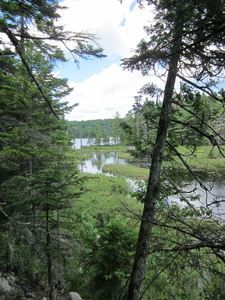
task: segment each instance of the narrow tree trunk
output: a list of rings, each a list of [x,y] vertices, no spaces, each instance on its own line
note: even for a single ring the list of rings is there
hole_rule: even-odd
[[[46,211],[46,250],[47,266],[48,284],[48,298],[49,300],[53,300],[53,286],[52,269],[52,263],[51,246],[51,239],[49,225],[49,208],[47,204]]]
[[[33,221],[33,227],[34,233],[36,233],[37,225],[38,225],[37,210],[37,204],[34,202],[32,202],[31,206],[31,210]],[[33,162],[32,158],[31,158],[27,160],[26,165],[26,175],[27,177],[32,174],[34,173],[33,166]],[[31,197],[33,197],[35,193],[35,191],[31,191],[30,194]]]
[[[170,113],[174,87],[176,78],[178,61],[178,55],[176,55],[171,59],[164,94],[163,104],[158,125],[158,130],[155,143],[148,182],[141,224],[136,249],[136,254],[128,291],[127,300],[136,300],[140,299],[141,286],[144,278],[147,258],[149,251],[150,238],[152,230],[157,198],[159,194],[159,189],[161,169],[167,134],[170,121]]]

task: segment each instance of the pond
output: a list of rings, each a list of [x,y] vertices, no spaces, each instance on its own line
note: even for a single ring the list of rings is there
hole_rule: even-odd
[[[216,217],[224,220],[225,218],[225,195],[224,182],[219,180],[214,181],[206,180],[208,181],[204,181],[199,184],[198,182],[194,181],[186,182],[189,184],[188,185],[185,189],[186,193],[187,191],[190,197],[190,195],[199,197],[198,199],[192,202],[192,203],[196,208],[200,208],[201,207],[206,210],[206,211],[211,209],[213,213]],[[178,202],[181,206],[185,206],[188,204],[184,202],[186,201],[179,201],[178,197],[174,196],[170,196],[172,197],[169,197],[170,204],[174,203],[173,202],[177,203]]]
[[[81,147],[87,146],[94,145],[94,142],[89,142],[91,141],[87,138],[82,138],[78,139],[75,139],[73,140],[74,146],[73,145],[74,149],[81,149]],[[114,144],[114,141],[112,137],[110,138],[109,139],[109,143],[110,145]],[[101,142],[101,145],[104,145],[104,142]]]
[[[188,182],[188,187],[186,187],[186,191],[192,191],[192,196],[199,196],[199,200],[194,201],[193,203],[195,207],[202,207],[206,209],[212,209],[213,213],[218,217],[224,219],[225,217],[225,195],[224,180],[218,180],[214,181],[206,180],[208,181],[203,181],[201,185],[197,181],[192,181]],[[98,174],[103,174],[102,169],[104,165],[109,164],[127,164],[126,160],[119,158],[119,153],[114,151],[106,153],[93,153],[93,156],[89,159],[85,160],[82,165],[81,163],[79,166],[81,173]],[[172,196],[167,199],[170,205],[174,202],[178,203],[183,206],[188,204],[184,202],[180,202],[177,196]],[[128,185],[135,190],[137,186],[137,181],[127,178]],[[107,173],[103,173],[108,176],[112,176],[114,175]],[[208,192],[205,191],[203,186],[207,187]]]
[[[93,156],[89,159],[87,159],[83,162],[84,163],[79,165],[79,170],[80,168],[81,173],[98,174],[103,174],[102,169],[104,165],[109,164],[125,164],[127,163],[125,159],[123,159],[119,158],[119,152],[117,152],[111,151],[113,152],[101,153],[93,153]]]

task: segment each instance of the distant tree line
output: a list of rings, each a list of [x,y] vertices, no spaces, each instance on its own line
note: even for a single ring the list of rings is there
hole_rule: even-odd
[[[96,120],[76,121],[68,121],[69,129],[69,134],[75,138],[80,138],[81,136],[84,138],[89,138],[91,134],[91,133],[95,128],[100,127],[104,131],[107,136],[111,136],[112,135],[113,125],[113,119],[96,119]]]
[[[113,119],[101,119],[81,121],[66,121],[68,122],[69,134],[72,139],[76,139],[85,138],[89,139],[89,142],[93,144],[99,145],[102,143],[106,144],[109,143],[111,137],[116,145],[117,144],[121,141],[122,137],[122,130],[120,126],[121,121],[122,123],[122,118],[120,118],[119,113],[116,113],[115,118]]]

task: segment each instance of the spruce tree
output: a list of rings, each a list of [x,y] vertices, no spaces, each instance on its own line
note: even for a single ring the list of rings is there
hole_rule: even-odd
[[[224,46],[224,38],[223,33],[225,24],[224,9],[224,5],[223,1],[198,1],[155,0],[147,2],[152,5],[156,12],[155,22],[152,27],[145,27],[148,37],[140,42],[134,56],[123,60],[123,66],[128,69],[133,70],[141,70],[145,76],[152,70],[160,72],[163,68],[167,73],[167,77],[164,92],[162,108],[160,113],[156,138],[152,155],[150,172],[145,199],[144,207],[137,245],[135,259],[127,299],[132,300],[137,300],[141,298],[141,287],[144,277],[147,259],[149,251],[149,244],[155,217],[156,205],[160,194],[161,184],[160,184],[162,165],[164,158],[166,143],[168,143],[168,131],[171,124],[171,110],[173,101],[175,94],[174,90],[176,77],[178,78],[220,101],[224,101],[223,97],[218,97],[212,90],[223,70],[225,56],[222,50]],[[210,141],[214,143],[214,139],[207,135],[202,131]]]

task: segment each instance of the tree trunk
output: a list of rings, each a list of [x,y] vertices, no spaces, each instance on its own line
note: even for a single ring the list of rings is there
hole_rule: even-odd
[[[49,208],[47,204],[46,211],[46,249],[47,267],[48,285],[48,298],[49,300],[53,300],[53,284],[52,267],[52,263],[51,246],[51,239],[49,225],[49,218],[50,220],[49,213]]]
[[[141,286],[144,278],[147,258],[149,250],[150,238],[152,230],[157,198],[159,194],[159,189],[161,169],[167,134],[170,123],[170,113],[174,87],[176,78],[179,55],[177,54],[172,57],[170,62],[164,94],[163,104],[158,125],[158,129],[152,159],[146,193],[145,197],[145,201],[142,218],[136,249],[136,253],[128,291],[127,300],[136,300],[140,299]]]

